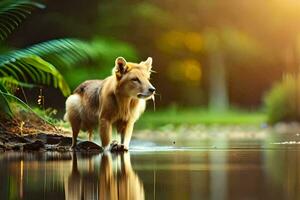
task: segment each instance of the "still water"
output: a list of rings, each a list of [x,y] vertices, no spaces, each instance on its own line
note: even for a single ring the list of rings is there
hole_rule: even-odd
[[[72,200],[81,199],[126,199],[130,200],[155,199],[176,199],[180,200],[197,199],[237,199],[241,200],[246,199],[300,199],[300,153],[299,144],[283,145],[268,142],[246,141],[227,142],[222,141],[210,142],[196,145],[176,144],[169,145],[156,143],[144,143],[140,141],[134,141],[131,151],[122,155],[110,154],[87,155],[69,152],[65,153],[56,153],[52,152],[42,153],[20,153],[8,152],[0,154],[0,199],[28,199],[32,200],[37,199],[68,199]]]

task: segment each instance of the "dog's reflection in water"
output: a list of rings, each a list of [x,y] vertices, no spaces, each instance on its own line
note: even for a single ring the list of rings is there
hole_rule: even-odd
[[[84,199],[91,200],[95,199],[108,200],[144,200],[144,190],[143,185],[139,178],[132,168],[130,158],[130,154],[126,153],[118,155],[112,156],[110,153],[102,155],[100,167],[100,171],[93,167],[93,161],[90,157],[88,161],[88,169],[83,171],[84,172],[79,171],[77,161],[77,156],[74,152],[72,160],[72,170],[70,174],[65,182],[65,195],[66,199],[71,200]]]

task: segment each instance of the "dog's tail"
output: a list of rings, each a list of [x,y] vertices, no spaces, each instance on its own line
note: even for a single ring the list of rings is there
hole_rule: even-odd
[[[69,120],[70,115],[71,117],[75,115],[75,116],[79,115],[81,108],[81,98],[78,94],[74,94],[70,96],[69,96],[66,101],[66,112],[63,119],[66,121],[70,121]]]
[[[64,115],[63,119],[64,121],[68,121],[68,116],[67,111]]]

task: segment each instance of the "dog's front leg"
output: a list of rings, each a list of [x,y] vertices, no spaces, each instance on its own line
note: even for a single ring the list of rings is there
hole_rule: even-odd
[[[112,125],[111,121],[110,121],[106,119],[100,119],[100,126],[99,128],[100,134],[102,145],[103,148],[107,148],[110,143],[111,139],[112,129]]]
[[[124,146],[124,149],[128,150],[129,149],[129,145],[131,138],[133,130],[134,124],[134,122],[130,121],[128,122],[127,122],[124,128],[124,129],[121,134],[121,144],[125,145]]]

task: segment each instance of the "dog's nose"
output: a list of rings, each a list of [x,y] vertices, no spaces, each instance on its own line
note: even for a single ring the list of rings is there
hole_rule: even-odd
[[[148,90],[152,93],[154,93],[156,89],[154,87],[150,87]]]

